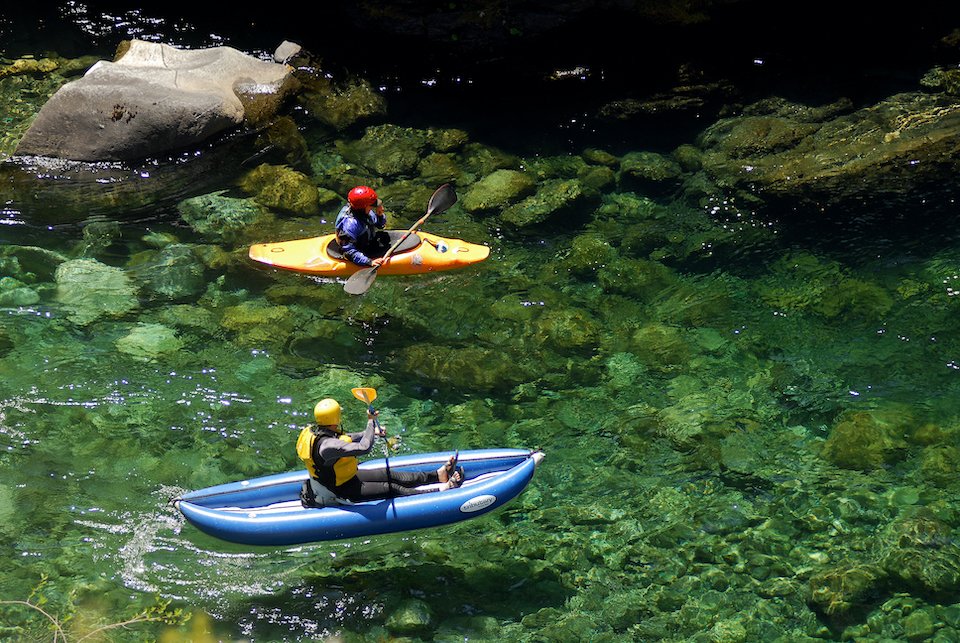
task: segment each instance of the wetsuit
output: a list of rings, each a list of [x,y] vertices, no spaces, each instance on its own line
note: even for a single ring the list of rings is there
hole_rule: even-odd
[[[389,245],[389,237],[386,233],[378,232],[386,226],[386,216],[378,213],[374,210],[369,210],[365,214],[353,211],[348,204],[343,207],[338,214],[335,223],[336,234],[337,240],[345,257],[356,265],[371,266],[372,256],[382,256]]]
[[[374,422],[368,419],[366,430],[361,433],[339,435],[319,429],[311,446],[311,452],[317,480],[337,496],[354,502],[359,501],[397,496],[413,495],[433,491],[417,489],[417,486],[439,482],[438,472],[434,471],[411,472],[390,470],[389,477],[386,469],[353,471],[337,464],[343,459],[352,459],[370,452],[374,441]],[[343,481],[344,469],[350,477]]]

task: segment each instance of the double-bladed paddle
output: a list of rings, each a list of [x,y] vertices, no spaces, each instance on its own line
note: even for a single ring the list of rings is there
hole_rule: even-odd
[[[390,247],[383,257],[382,265],[386,263],[395,251],[417,228],[423,224],[430,215],[436,212],[442,212],[450,208],[458,200],[454,188],[449,184],[444,184],[435,191],[429,201],[426,213]],[[372,285],[376,278],[379,266],[371,266],[360,270],[349,277],[344,285],[344,289],[348,294],[359,295],[364,294]]]
[[[376,412],[372,403],[377,398],[377,393],[376,389],[368,387],[358,387],[350,389],[355,398],[367,404],[368,413],[373,416],[373,421],[377,432],[381,432],[382,428],[376,416]],[[390,481],[389,456],[389,445],[383,430],[384,445],[385,465],[388,482]]]

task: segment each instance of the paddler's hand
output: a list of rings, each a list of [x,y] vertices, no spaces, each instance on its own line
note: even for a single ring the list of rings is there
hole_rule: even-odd
[[[384,260],[383,258],[376,258],[371,260],[371,267],[373,267],[377,268],[381,266]]]
[[[386,431],[384,427],[380,425],[377,425],[374,429],[374,433],[376,437],[380,437],[381,438],[386,437]]]

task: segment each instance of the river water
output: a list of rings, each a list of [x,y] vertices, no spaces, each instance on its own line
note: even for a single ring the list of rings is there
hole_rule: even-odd
[[[830,54],[812,50],[805,62],[787,58],[770,35],[747,47],[748,28],[730,21],[732,44],[714,62],[740,90],[735,100],[719,89],[694,107],[626,120],[597,118],[597,108],[619,96],[653,95],[667,63],[629,87],[630,49],[617,32],[605,59],[586,46],[465,55],[443,67],[420,50],[380,56],[330,28],[308,44],[333,74],[367,77],[388,102],[384,122],[415,138],[435,129],[470,140],[451,152],[460,204],[427,222],[426,230],[490,246],[488,261],[459,271],[419,277],[380,277],[364,297],[346,295],[339,282],[253,266],[245,252],[251,242],[310,236],[329,230],[339,202],[311,214],[265,205],[265,218],[230,235],[186,217],[197,197],[255,201],[244,178],[263,164],[295,172],[329,190],[356,176],[382,185],[392,222],[404,229],[416,219],[439,180],[415,171],[384,176],[346,163],[340,154],[364,134],[365,123],[335,133],[300,109],[292,111],[303,145],[295,161],[250,136],[144,164],[84,166],[4,159],[0,197],[0,638],[53,640],[48,619],[20,602],[28,600],[62,622],[67,641],[143,613],[164,618],[109,631],[114,640],[414,640],[645,641],[960,640],[960,554],[956,472],[960,462],[960,316],[960,244],[954,223],[956,183],[921,184],[893,199],[814,214],[780,198],[764,208],[626,180],[622,160],[639,151],[680,158],[711,124],[765,97],[831,103],[845,83],[857,108],[918,87],[920,74],[952,53],[904,51],[890,25],[874,36],[891,39],[888,53],[867,64],[852,54],[868,37],[853,38],[822,85],[810,84]],[[361,427],[365,411],[348,390],[371,385],[397,453],[504,447],[541,448],[548,454],[525,493],[495,513],[440,529],[286,548],[252,548],[221,542],[186,524],[168,501],[187,490],[298,468],[294,443],[317,399],[338,397],[348,426]],[[131,36],[194,47],[228,44],[262,57],[287,36],[274,26],[211,25],[140,9],[95,10],[70,2],[55,9],[0,21],[3,64],[27,57],[109,58],[118,41]],[[534,190],[564,178],[595,182],[594,192],[533,225],[511,226],[500,210],[469,210],[467,196],[481,178],[502,166],[527,174]],[[61,79],[38,74],[0,76],[5,151]],[[721,38],[691,26],[709,83],[709,51]],[[96,266],[97,289],[64,273],[80,259]]]

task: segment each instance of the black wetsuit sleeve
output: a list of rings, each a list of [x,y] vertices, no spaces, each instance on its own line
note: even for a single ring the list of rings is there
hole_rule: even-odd
[[[367,454],[372,449],[374,438],[374,425],[372,420],[368,420],[366,429],[363,433],[351,434],[352,442],[347,442],[337,439],[325,439],[319,448],[318,453],[325,463],[331,462],[343,457],[359,456]]]

